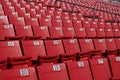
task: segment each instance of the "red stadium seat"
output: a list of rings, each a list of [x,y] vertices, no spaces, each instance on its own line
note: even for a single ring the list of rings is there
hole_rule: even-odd
[[[106,37],[111,38],[113,37],[113,33],[112,29],[105,29]]]
[[[116,46],[119,51],[120,49],[120,38],[116,38],[115,41]]]
[[[113,23],[112,26],[113,29],[119,28],[117,23]]]
[[[36,12],[38,14],[45,15],[45,10],[43,9],[37,9]]]
[[[21,37],[29,36],[33,36],[33,34],[31,26],[27,25],[29,26],[15,26],[16,36]]]
[[[113,78],[118,77],[119,77],[119,78],[119,79],[116,80],[119,80],[120,79],[120,78],[119,76],[120,76],[120,68],[119,70],[120,62],[120,56],[116,56],[112,55],[114,56],[109,56],[109,59],[112,72]]]
[[[102,28],[98,28],[96,29],[97,33],[97,37],[100,38],[105,38],[106,37],[105,30]]]
[[[12,69],[4,70],[0,71],[0,80],[10,80],[8,79],[13,80],[37,80],[37,77],[35,69],[36,68],[30,67],[26,68],[20,68]],[[7,77],[6,78],[6,76],[7,76]]]
[[[70,80],[93,80],[92,77],[92,76],[89,63],[87,60],[79,60],[81,61],[76,62],[78,61],[70,62],[68,62],[66,63],[68,68],[68,71],[70,76]]]
[[[69,20],[63,20],[63,23],[64,27],[73,27],[72,21],[68,19]]]
[[[73,27],[63,27],[64,38],[74,38],[75,36],[75,32]]]
[[[79,39],[79,44],[81,48],[82,53],[83,52],[87,52],[94,51],[94,47],[92,39]]]
[[[51,37],[49,38],[55,39],[64,37],[63,36],[63,31],[62,27],[49,27],[50,35]]]
[[[65,49],[66,54],[73,54],[81,52],[80,51],[79,45],[77,39],[67,39],[63,40],[63,42]]]
[[[10,17],[10,23],[14,25],[25,25],[25,21],[23,17]]]
[[[83,23],[82,23],[84,28],[90,28],[91,26],[89,21],[83,21]]]
[[[98,22],[99,29],[100,28],[105,28],[105,26],[104,22]]]
[[[110,79],[112,80],[120,80],[120,77],[114,77],[112,78]]]
[[[111,74],[108,61],[107,58],[92,58],[94,59],[90,59],[90,63],[91,67],[94,80],[109,80],[111,78]]]
[[[11,16],[18,17],[18,13],[16,12],[11,12],[13,13],[9,13],[8,16]]]
[[[38,40],[32,41],[34,40],[30,40],[28,41],[22,41],[22,45],[24,54],[24,56],[28,57],[32,57],[32,59],[36,60],[38,56],[45,56],[46,54],[44,44],[42,40]]]
[[[52,25],[51,19],[43,18],[42,18],[39,20],[40,26],[46,26],[51,27]]]
[[[64,63],[59,64],[47,63],[42,65],[41,65],[37,67],[38,75],[40,79],[45,80],[54,80],[52,79],[61,80],[69,80],[66,67]],[[47,76],[47,77],[46,78],[46,76]]]
[[[0,71],[7,69],[7,61],[5,60],[0,60]]]
[[[112,27],[110,23],[105,23],[105,28],[109,29],[113,28]]]
[[[39,23],[37,18],[25,18],[26,25],[37,26],[39,26]]]
[[[98,28],[98,26],[97,22],[91,22],[90,25],[91,23],[91,28]]]
[[[112,39],[106,39],[107,49],[108,51],[112,51],[117,50],[116,44],[114,39],[110,38]]]
[[[8,17],[6,16],[0,16],[0,24],[9,24]]]
[[[19,43],[18,41],[1,41],[0,44],[0,52],[1,50],[0,56],[0,60],[7,59],[9,57],[21,57],[22,55],[22,54]]]
[[[81,38],[85,38],[86,37],[86,33],[85,28],[77,27],[73,28],[75,29],[76,36],[74,37]]]
[[[96,38],[97,34],[96,33],[96,29],[94,28],[86,28],[86,30],[87,36],[85,37],[90,38]]]
[[[52,19],[52,27],[63,27],[62,21],[61,18],[59,18],[59,16],[55,16],[58,17],[58,18],[59,19]]]
[[[76,17],[76,13],[70,13],[69,15],[71,20],[72,19],[75,17]]]
[[[50,33],[49,35],[48,27],[46,26],[33,26],[33,28],[34,36],[38,36],[42,38],[40,39],[45,39],[50,38]]]
[[[62,20],[69,19],[69,13],[65,12],[63,13],[62,14]]]
[[[45,43],[47,54],[48,55],[55,56],[53,55],[65,54],[62,42],[61,40],[46,40]]]
[[[11,25],[0,25],[0,40],[5,40],[5,37],[15,37],[15,34],[13,25],[9,24]]]
[[[107,47],[105,39],[94,39],[93,42],[94,40],[94,45],[96,50],[101,50],[102,54],[103,52],[104,54],[107,49]]]
[[[82,22],[78,20],[73,20],[73,26],[76,27],[83,27],[82,24]]]
[[[114,29],[116,28],[113,29],[113,34],[115,38],[120,37],[120,29],[118,28]]]
[[[19,13],[19,16],[23,16],[26,12],[26,9],[24,8],[20,8],[15,10]]]

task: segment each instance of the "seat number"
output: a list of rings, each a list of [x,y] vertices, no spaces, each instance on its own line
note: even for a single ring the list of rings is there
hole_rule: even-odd
[[[38,41],[34,41],[34,45],[36,46],[40,45]]]
[[[8,42],[8,46],[14,46],[14,42]]]
[[[116,57],[116,61],[120,61],[120,57]]]
[[[85,67],[84,62],[78,62],[78,67],[84,67],[84,65]]]
[[[28,76],[29,74],[29,73],[28,69],[20,69],[20,75],[23,76]]]
[[[56,71],[60,71],[60,65],[53,65],[53,70]]]
[[[58,44],[60,43],[56,40],[57,41],[53,41],[54,44]]]
[[[98,59],[98,63],[101,64],[105,63],[104,62],[103,59]]]

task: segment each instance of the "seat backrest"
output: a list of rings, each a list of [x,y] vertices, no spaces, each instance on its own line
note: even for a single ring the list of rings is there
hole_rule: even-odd
[[[64,20],[63,19],[63,23],[64,27],[73,27],[72,21],[68,19]]]
[[[25,25],[25,21],[23,17],[17,17],[11,16],[13,17],[9,17],[10,23],[16,25]]]
[[[0,16],[0,24],[9,24],[8,17],[6,16]]]
[[[110,29],[108,28],[112,28],[111,23],[105,23],[105,28]]]
[[[111,39],[106,39],[107,49],[108,50],[117,50],[116,46],[115,41],[112,37]]]
[[[51,55],[51,56],[55,55],[64,54],[65,53],[64,50],[63,45],[61,40],[45,40],[45,44],[47,53],[47,55]]]
[[[14,29],[13,25],[0,25],[0,40],[4,40],[6,36],[7,37],[14,37],[15,35]]]
[[[75,32],[73,27],[63,27],[64,37],[67,38],[74,38],[75,36]]]
[[[114,56],[109,56],[109,58],[111,69],[113,77],[117,77],[120,76],[120,68],[119,70],[120,62],[120,56],[116,56],[112,55]]]
[[[83,27],[82,24],[82,22],[77,20],[73,20],[73,23],[74,27]]]
[[[55,16],[58,17],[58,19],[54,19],[53,17],[52,21],[52,27],[63,27],[63,24],[61,18],[59,19],[59,16]]]
[[[32,57],[32,59],[36,60],[38,56],[42,55],[43,56],[47,55],[46,54],[45,47],[44,46],[44,42],[41,40],[34,40],[36,41],[32,40],[28,40],[30,41],[22,41],[23,53],[24,51],[24,56],[28,57]]]
[[[102,54],[103,52],[104,54],[107,49],[107,47],[105,39],[94,39],[93,42],[94,40],[94,45],[96,50],[101,50]]]
[[[97,22],[92,22],[91,20],[90,25],[91,23],[91,28],[98,28],[98,26]]]
[[[100,38],[105,38],[106,37],[105,30],[102,28],[98,28],[96,29],[97,33],[97,37]]]
[[[37,66],[38,76],[39,74],[39,79],[44,80],[54,80],[52,79],[61,80],[69,80],[68,77],[67,71],[66,67],[64,63],[59,64],[47,63],[39,66]],[[47,77],[46,78],[46,76],[47,76]]]
[[[80,51],[79,45],[77,39],[66,39],[64,40],[63,41],[63,42],[66,54],[73,54],[81,52]]]
[[[52,25],[51,19],[46,18],[42,18],[39,20],[40,26],[46,26],[51,27]]]
[[[83,21],[82,23],[84,28],[90,28],[91,26],[89,21]]]
[[[98,22],[99,29],[100,28],[105,28],[105,26],[104,22]]]
[[[49,27],[50,32],[50,36],[52,36],[49,38],[56,39],[58,38],[58,39],[63,37],[63,31],[62,27]]]
[[[20,68],[12,69],[4,70],[0,71],[0,80],[37,80],[37,77],[35,69],[36,68],[30,67],[26,68]],[[7,76],[7,77],[6,78],[6,76]]]
[[[95,28],[86,28],[86,30],[87,36],[85,37],[90,38],[96,38],[97,35],[96,30]]]
[[[107,58],[100,58],[96,59],[90,59],[90,63],[91,67],[94,80],[109,80],[111,78],[111,74],[108,62]]]
[[[113,30],[111,29],[105,29],[106,37],[107,37],[110,38],[108,37],[113,37]]]
[[[30,26],[15,26],[16,36],[20,36],[18,37],[25,36],[33,36],[32,27]]]
[[[78,27],[74,27],[76,35],[75,37],[80,38],[85,38],[86,36],[86,32],[85,28]]]
[[[0,41],[0,53],[1,51],[0,56],[0,60],[5,59],[7,59],[9,57],[21,57],[22,55],[22,53],[20,47],[19,41]]]
[[[118,28],[114,29],[113,28],[113,33],[114,37],[117,37],[115,38],[120,37],[120,29]]]
[[[34,37],[35,36],[40,36],[42,40],[43,39],[46,39],[50,37],[49,31],[47,26],[39,26],[41,27],[37,26],[33,26]]]
[[[76,61],[72,62],[72,61],[66,63],[68,68],[68,72],[70,76],[70,80],[93,80],[92,77],[92,76],[89,63],[87,60],[82,60],[84,61]]]
[[[25,21],[26,25],[37,26],[39,26],[39,23],[37,18],[25,18]]]
[[[119,49],[120,51],[120,38],[116,38],[115,41],[115,42],[117,49]]]
[[[79,43],[81,44],[79,44],[81,48],[81,51],[84,52],[94,51],[95,50],[94,47],[92,39],[79,39]]]

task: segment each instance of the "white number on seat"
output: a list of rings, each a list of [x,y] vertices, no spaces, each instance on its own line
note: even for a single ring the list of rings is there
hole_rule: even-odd
[[[8,46],[14,46],[14,42],[8,42]]]
[[[70,40],[70,43],[75,43],[75,41],[74,40]]]
[[[84,62],[78,62],[78,67],[84,67],[84,65],[85,67]]]
[[[24,29],[27,30],[28,28],[28,26],[24,26]]]
[[[28,69],[20,69],[20,75],[23,76],[28,76],[29,74],[29,73]]]
[[[99,43],[102,43],[103,41],[103,39],[99,39]]]
[[[4,25],[5,30],[6,29],[10,28],[10,26],[8,25]]]
[[[53,65],[53,70],[56,71],[60,71],[60,65]]]
[[[56,40],[52,42],[55,44],[59,44],[60,43]]]
[[[120,61],[120,57],[116,57],[116,61]]]
[[[34,41],[34,45],[36,46],[40,45],[38,41]]]
[[[98,59],[98,63],[101,64],[105,63],[104,62],[103,59]]]
[[[44,26],[40,27],[41,30],[45,30],[46,28],[46,26]]]
[[[90,43],[90,40],[88,39],[85,40],[86,43]]]

